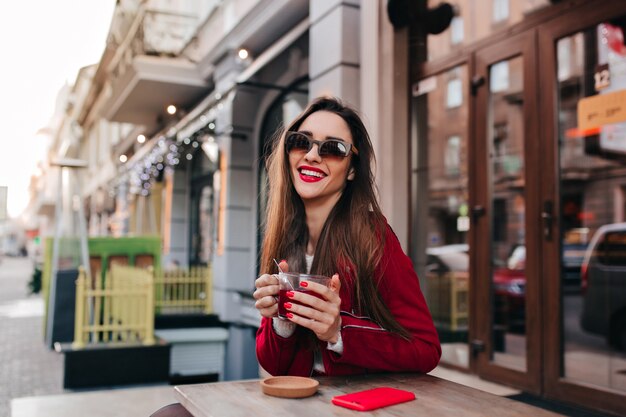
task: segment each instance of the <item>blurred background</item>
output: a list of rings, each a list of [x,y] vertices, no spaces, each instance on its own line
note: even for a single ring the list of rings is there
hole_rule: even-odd
[[[415,266],[443,345],[442,366],[535,395],[601,413],[626,415],[626,5],[626,1],[598,0],[436,0],[112,0],[93,3],[28,1],[13,5],[2,16],[2,44],[14,59],[2,69],[2,125],[6,129],[0,171],[0,267],[5,297],[0,298],[0,321],[8,329],[19,325],[16,317],[32,317],[40,326],[32,340],[64,380],[49,393],[106,387],[255,378],[262,374],[254,354],[255,332],[260,320],[251,296],[256,276],[267,194],[264,160],[273,134],[318,95],[336,95],[362,112],[377,154],[376,175],[382,209]],[[33,394],[27,388],[12,397]]]

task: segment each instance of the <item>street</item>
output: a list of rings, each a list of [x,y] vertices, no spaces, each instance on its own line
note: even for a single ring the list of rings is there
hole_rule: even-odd
[[[43,318],[44,304],[40,295],[29,295],[27,284],[33,271],[33,263],[28,257],[13,258],[4,256],[0,263],[0,416],[10,416],[10,399],[24,397],[63,393],[62,382],[63,357],[55,352],[47,349],[43,342]]]

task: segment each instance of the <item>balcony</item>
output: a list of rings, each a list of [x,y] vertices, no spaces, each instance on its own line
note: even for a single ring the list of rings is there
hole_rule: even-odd
[[[149,9],[140,6],[123,40],[120,44],[108,68],[110,75],[110,96],[104,107],[105,117],[111,121],[141,125],[149,127],[154,126],[158,123],[158,118],[169,104],[173,104],[180,108],[188,107],[208,92],[210,85],[201,75],[196,64],[180,54],[194,36],[201,21],[211,10],[203,10],[202,15]]]

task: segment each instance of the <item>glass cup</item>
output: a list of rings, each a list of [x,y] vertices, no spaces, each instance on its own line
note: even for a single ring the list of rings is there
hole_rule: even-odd
[[[286,315],[289,311],[284,307],[284,303],[289,302],[293,304],[302,304],[286,296],[287,292],[292,291],[296,291],[306,293],[322,299],[322,296],[300,285],[301,281],[306,281],[318,283],[328,287],[331,281],[331,277],[324,276],[290,272],[281,272],[278,274],[279,286],[280,286],[278,302],[278,317],[282,319],[287,319]]]

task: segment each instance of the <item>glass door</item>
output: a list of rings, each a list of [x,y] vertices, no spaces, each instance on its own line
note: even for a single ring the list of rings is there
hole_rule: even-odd
[[[539,324],[539,287],[540,283],[538,241],[538,202],[536,188],[538,181],[537,152],[537,111],[535,67],[534,32],[527,32],[475,52],[475,68],[472,84],[476,106],[474,155],[472,159],[475,182],[473,204],[470,212],[473,222],[472,242],[476,289],[475,297],[476,331],[470,345],[475,358],[478,373],[483,377],[509,383],[533,392],[540,392],[540,352],[541,328]]]
[[[622,2],[591,2],[560,20],[539,28],[539,44],[546,63],[545,72],[551,75],[542,81],[541,91],[542,113],[548,121],[542,130],[543,144],[541,149],[547,174],[542,193],[546,202],[553,202],[555,216],[543,244],[545,255],[544,275],[551,278],[545,286],[547,316],[545,332],[546,349],[545,388],[549,396],[569,401],[573,398],[590,407],[626,416],[626,43],[626,5]]]
[[[417,272],[442,345],[442,363],[462,368],[469,368],[468,340],[469,326],[470,263],[469,258],[470,249],[468,238],[470,224],[468,214],[469,192],[469,131],[468,127],[469,111],[469,72],[467,63],[462,60],[449,66],[436,68],[418,82],[413,89],[414,132],[416,137],[412,146],[412,218],[416,219],[412,233],[415,244],[411,250]]]

